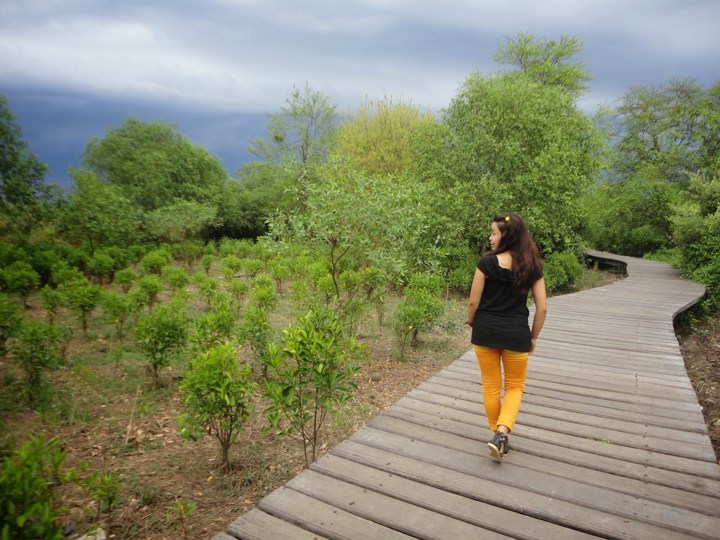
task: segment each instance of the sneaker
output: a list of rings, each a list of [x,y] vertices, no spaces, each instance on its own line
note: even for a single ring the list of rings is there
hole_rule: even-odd
[[[508,438],[503,432],[497,431],[492,440],[487,443],[492,457],[499,462],[501,462],[503,458],[509,451]]]

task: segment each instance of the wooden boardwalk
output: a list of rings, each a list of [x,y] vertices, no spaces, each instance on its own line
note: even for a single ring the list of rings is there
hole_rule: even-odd
[[[342,538],[352,539],[437,538],[453,539],[516,538],[556,539],[597,537],[647,539],[720,538],[720,470],[673,331],[673,316],[695,303],[705,293],[703,288],[684,279],[666,264],[593,252],[592,256],[612,258],[627,263],[628,278],[612,285],[550,299],[548,318],[535,354],[531,357],[523,405],[511,441],[512,451],[501,465],[490,459],[485,442],[491,437],[484,413],[479,373],[474,354],[469,352],[396,403],[295,478],[260,501],[258,507],[241,516],[213,540]]]

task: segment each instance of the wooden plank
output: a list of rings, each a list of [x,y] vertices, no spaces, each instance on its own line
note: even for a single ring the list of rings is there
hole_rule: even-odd
[[[536,441],[525,436],[512,434],[511,440],[513,462],[539,470],[572,478],[582,478],[584,482],[633,494],[667,504],[671,504],[710,515],[717,515],[720,504],[720,480],[702,479],[685,474],[633,463],[616,458],[573,449],[560,440],[552,444]],[[482,454],[485,449],[483,444],[490,436],[489,432],[479,432],[472,426],[450,421],[429,421],[421,425],[414,422],[423,420],[414,416],[406,417],[401,409],[393,409],[390,414],[385,414],[373,419],[370,426],[376,429],[427,442],[442,441],[443,446],[471,453]],[[570,467],[555,468],[556,462],[562,462]]]
[[[597,455],[621,459],[637,464],[675,471],[693,476],[692,485],[702,484],[695,477],[702,477],[720,481],[720,469],[713,463],[709,461],[693,459],[686,456],[669,455],[648,449],[644,450],[610,443],[600,438],[581,436],[575,433],[556,432],[517,422],[514,432],[541,442],[555,445],[559,441],[566,447]],[[384,414],[400,418],[421,425],[436,426],[441,425],[443,418],[438,415],[427,414],[413,409],[407,409],[396,405],[386,410]],[[474,422],[471,416],[461,420],[456,418],[444,418],[460,426],[464,424],[475,428],[478,433],[489,434],[485,416],[479,416]]]
[[[309,496],[327,503],[339,509],[385,526],[392,530],[408,534],[412,537],[442,539],[473,538],[504,539],[504,535],[477,526],[470,523],[432,512],[426,509],[347,482],[309,470],[307,470],[286,484],[290,487]],[[365,538],[361,535],[356,538]]]
[[[290,523],[270,515],[255,508],[249,511],[236,519],[228,528],[228,532],[234,538],[245,540],[263,540],[270,536],[275,540],[323,540],[325,537],[319,535],[296,526]]]
[[[612,515],[623,518],[626,524],[633,521],[641,523],[646,535],[658,533],[666,535],[671,528],[675,535],[685,532],[710,538],[704,531],[720,531],[720,518],[698,513],[690,513],[686,510],[616,491],[586,484],[579,479],[573,480],[522,467],[509,460],[500,466],[488,456],[459,451],[369,428],[365,428],[351,437],[351,441],[426,463],[469,474],[531,493],[581,506],[587,511],[592,510],[605,515]]]
[[[409,479],[417,479],[427,484],[521,514],[560,525],[589,534],[611,538],[634,538],[673,539],[691,537],[681,531],[673,530],[638,521],[633,517],[620,516],[577,504],[564,498],[546,494],[500,482],[495,482],[477,474],[474,465],[488,461],[485,457],[465,456],[458,461],[456,455],[454,466],[448,467],[425,459],[401,454],[371,445],[360,444],[351,439],[337,446],[333,454]]]
[[[542,521],[501,508],[472,498],[451,493],[437,487],[426,484],[421,481],[411,480],[329,454],[319,460],[310,468],[314,470],[333,477],[427,509],[441,516],[449,516],[510,537],[535,538],[541,539],[552,538],[558,540],[566,538],[590,538],[590,536],[556,524]]]
[[[389,539],[408,540],[412,537],[374,522],[361,518],[354,514],[338,508],[287,487],[281,487],[262,499],[259,504],[259,508],[264,511],[301,527],[332,539],[344,539],[351,540],[361,538],[371,540],[380,540]],[[274,539],[274,531],[269,530],[264,538]],[[296,478],[300,478],[305,472]]]
[[[563,399],[557,397],[551,398],[542,395],[526,392],[523,396],[523,404],[535,404],[562,410],[585,413],[608,419],[618,419],[642,425],[650,425],[696,432],[707,435],[706,427],[702,424],[688,423],[687,418],[670,418],[653,414],[656,412],[650,410],[645,413],[635,410],[627,410],[620,408],[611,408],[596,404],[591,404]],[[478,405],[482,405],[482,399],[478,392],[471,392],[451,389],[447,387],[431,383],[423,383],[407,395],[418,399],[471,412],[478,410]]]
[[[555,432],[608,441],[612,444],[654,451],[708,462],[715,464],[715,457],[707,438],[691,432],[678,433],[678,437],[688,441],[678,444],[675,440],[656,436],[657,428],[646,434],[642,431],[622,431],[607,427],[600,423],[592,423],[592,417],[578,415],[570,421],[557,417],[550,417],[538,415],[531,406],[523,408],[522,425],[527,425],[544,429]],[[461,421],[472,421],[473,416],[477,422],[477,416],[467,412],[439,407],[432,404],[405,397],[399,401],[396,405],[439,416],[443,414],[452,412],[452,418]]]

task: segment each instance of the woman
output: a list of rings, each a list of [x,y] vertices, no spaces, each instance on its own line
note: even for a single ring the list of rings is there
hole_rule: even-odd
[[[500,462],[509,449],[508,435],[512,430],[518,413],[525,384],[528,356],[533,353],[547,313],[547,299],[540,254],[523,220],[515,213],[497,216],[493,219],[490,239],[491,253],[481,258],[476,269],[470,293],[467,323],[472,329],[472,341],[481,372],[484,404],[490,428],[495,433],[488,446],[493,457]],[[531,289],[536,307],[531,330],[528,325],[527,297]],[[504,397],[501,401],[502,376],[501,363],[505,378]]]

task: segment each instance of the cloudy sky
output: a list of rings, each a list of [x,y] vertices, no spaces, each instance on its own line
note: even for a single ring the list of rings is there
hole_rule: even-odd
[[[119,126],[126,117],[173,122],[191,141],[221,158],[230,175],[250,156],[247,150],[249,140],[265,134],[266,115],[280,109],[292,88],[308,85],[328,96],[344,112],[351,112],[361,101],[391,96],[437,112],[448,105],[467,75],[477,71],[490,75],[503,68],[491,59],[506,38],[525,31],[548,40],[571,34],[585,44],[579,58],[592,75],[591,90],[578,103],[588,113],[621,97],[631,85],[661,85],[673,78],[690,78],[707,87],[720,80],[720,0],[174,0],[3,0],[0,4],[0,93],[6,96],[32,150],[51,167],[48,179],[67,185],[67,166],[78,166],[87,141]]]

